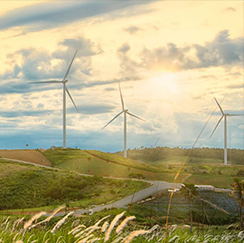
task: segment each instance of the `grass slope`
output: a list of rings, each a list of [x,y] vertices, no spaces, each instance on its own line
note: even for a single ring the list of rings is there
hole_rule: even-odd
[[[99,177],[86,177],[73,173],[52,169],[47,169],[24,164],[6,161],[1,159],[0,162],[0,196],[1,194],[0,207],[1,210],[8,209],[31,208],[50,206],[57,207],[57,205],[65,204],[71,207],[85,207],[96,204],[106,203],[134,193],[136,187],[139,191],[140,190],[150,185],[148,183],[133,181],[122,180],[106,179]]]
[[[59,149],[53,150],[48,150],[43,153],[52,163],[53,168],[54,167],[90,174],[101,176],[119,177],[123,178],[124,176],[128,178],[130,174],[135,173],[139,173],[143,175],[149,179],[156,179],[154,174],[158,172],[158,168],[153,166],[140,163],[140,162],[129,159],[126,159],[120,156],[112,154],[105,153],[98,151],[88,151],[76,149],[65,149],[67,150]]]
[[[183,156],[174,156],[169,159],[160,160],[152,162],[143,163],[130,159],[126,159],[123,157],[115,154],[105,153],[98,151],[90,151],[75,149],[57,149],[55,150],[48,150],[44,152],[44,155],[51,161],[53,166],[56,167],[68,170],[76,171],[82,173],[92,174],[100,176],[119,177],[130,177],[130,175],[139,173],[149,180],[160,180],[172,182],[181,165],[187,157]],[[243,166],[241,165],[224,166],[221,160],[205,158],[188,158],[186,163],[181,172],[176,182],[187,182],[195,184],[209,184],[218,187],[230,188],[230,186],[233,182],[233,177],[237,176],[239,171],[243,170]]]

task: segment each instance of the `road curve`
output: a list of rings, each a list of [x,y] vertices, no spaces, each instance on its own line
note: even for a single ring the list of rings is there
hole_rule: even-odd
[[[91,206],[93,212],[97,212],[103,210],[103,209],[118,208],[124,207],[132,203],[134,203],[142,200],[150,196],[155,193],[159,192],[166,189],[173,189],[171,188],[179,189],[182,185],[178,183],[171,183],[162,181],[158,181],[140,180],[141,181],[147,182],[151,184],[151,186],[147,188],[134,193],[124,198],[106,205],[97,205]],[[30,162],[20,160],[4,158],[0,158],[2,159],[10,161],[16,162],[33,165],[39,167],[55,170],[56,170],[65,171],[63,170],[58,168],[41,165]],[[79,216],[85,213],[87,213],[87,209],[79,209],[74,212],[74,216]],[[123,178],[107,177],[102,177],[105,178],[115,179],[126,180],[137,180],[138,182],[138,179]],[[80,173],[73,171],[68,171],[82,176],[92,176],[94,175]],[[65,214],[65,212],[61,212],[56,215],[56,216],[60,216]]]
[[[92,207],[91,208],[93,212],[97,212],[102,210],[104,209],[117,208],[121,208],[126,206],[132,203],[134,203],[142,200],[157,192],[167,189],[174,188],[180,188],[180,184],[175,183],[171,183],[160,181],[145,181],[152,184],[152,186],[137,192],[120,200],[114,202],[109,204],[103,205],[99,205]],[[79,216],[85,213],[87,213],[87,210],[76,210],[74,214],[75,216]]]

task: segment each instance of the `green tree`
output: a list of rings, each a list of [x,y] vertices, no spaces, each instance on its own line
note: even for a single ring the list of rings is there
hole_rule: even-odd
[[[180,189],[180,193],[188,200],[189,206],[190,222],[190,232],[192,232],[192,225],[193,221],[192,206],[198,194],[198,190],[197,192],[195,185],[193,184],[184,183]]]
[[[242,229],[244,228],[243,215],[244,199],[244,180],[241,180],[237,178],[234,178],[234,184],[230,186],[232,186],[232,191],[231,195],[237,199],[239,206],[239,212],[240,224],[240,228]]]

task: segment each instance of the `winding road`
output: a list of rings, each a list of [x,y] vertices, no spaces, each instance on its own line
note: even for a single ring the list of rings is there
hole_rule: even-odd
[[[139,180],[141,181],[147,182],[151,184],[151,186],[147,188],[134,193],[134,194],[128,196],[124,198],[106,205],[94,205],[90,207],[94,213],[102,210],[104,209],[117,208],[121,208],[133,203],[140,201],[154,194],[166,189],[179,189],[182,185],[177,183],[172,183],[161,181],[157,181]],[[20,160],[5,158],[0,158],[2,159],[15,162],[33,165],[39,167],[55,170],[63,171],[62,169],[46,166],[37,164],[30,162]],[[88,212],[88,210],[86,209],[79,209],[74,212],[74,216],[79,216],[83,214]],[[75,173],[82,176],[92,176],[94,175],[85,174],[72,171],[72,173]],[[132,180],[128,178],[122,178],[102,177],[105,178],[115,179],[126,180]],[[61,215],[66,213],[60,213],[57,215]],[[131,179],[133,180],[137,180],[139,179]]]

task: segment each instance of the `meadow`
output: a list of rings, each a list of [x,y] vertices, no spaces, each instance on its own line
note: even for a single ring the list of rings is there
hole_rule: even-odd
[[[44,168],[0,159],[0,194],[3,198],[0,202],[0,242],[43,242],[65,242],[70,243],[77,242],[140,242],[230,242],[244,242],[244,232],[238,229],[238,202],[227,193],[202,192],[200,197],[228,211],[228,215],[197,199],[192,206],[193,216],[193,233],[189,233],[189,202],[180,194],[175,193],[171,205],[168,230],[165,226],[169,197],[167,190],[159,194],[129,206],[125,209],[104,210],[90,215],[85,214],[78,218],[73,216],[73,210],[80,208],[87,209],[93,205],[100,205],[120,199],[135,192],[135,188],[140,190],[149,186],[150,184],[140,181],[113,179],[113,177],[125,178],[138,177],[153,180],[174,181],[174,177],[186,157],[182,154],[153,161],[142,161],[131,159],[126,159],[116,154],[105,153],[98,151],[90,151],[75,149],[58,149],[44,151],[43,155],[52,163],[52,168]],[[219,159],[189,157],[178,178],[178,182],[190,182],[194,184],[210,184],[217,187],[230,188],[233,183],[233,177],[243,178],[243,165],[224,166]],[[51,213],[59,205],[63,205],[60,211],[67,215],[60,217]],[[88,174],[96,176],[82,176],[82,173]],[[31,216],[36,212],[37,216]]]
[[[1,214],[6,213],[10,210],[16,209],[21,212],[28,211],[51,210],[59,205],[64,204],[70,208],[77,207],[82,208],[86,208],[92,205],[98,204],[97,205],[117,200],[121,198],[134,193],[135,189],[140,190],[149,186],[150,184],[138,181],[122,180],[117,180],[95,176],[82,176],[72,172],[61,170],[43,168],[4,160],[0,160],[0,196],[1,194],[0,206]]]
[[[237,242],[243,242],[244,238],[244,231],[233,229],[233,226],[215,227],[194,227],[193,233],[189,233],[189,227],[185,225],[178,226],[172,225],[166,230],[164,226],[156,224],[152,225],[147,225],[139,222],[135,216],[128,212],[118,209],[100,212],[93,215],[80,218],[73,217],[71,211],[62,217],[53,217],[61,208],[57,209],[50,215],[45,217],[45,212],[40,213],[28,218],[12,217],[0,217],[0,241],[3,242],[27,243],[26,242],[45,243],[49,242],[58,243],[64,242],[69,243],[75,243],[95,242],[100,243],[105,242],[109,243],[122,242],[124,243],[135,242],[143,243],[150,242],[154,243],[159,242],[187,242],[191,243],[198,242],[213,242],[218,243]]]
[[[136,159],[126,159],[118,155],[118,154],[104,153],[100,151],[94,151],[74,149],[65,149],[67,150],[57,149],[53,150],[49,149],[43,153],[47,159],[51,161],[53,167],[75,171],[81,173],[91,174],[99,176],[126,178],[135,177],[132,175],[141,175],[141,178],[149,180],[160,180],[172,182],[181,165],[186,160],[185,150],[176,149],[177,153],[173,152],[164,158],[158,156],[159,160],[155,160],[149,161],[143,157],[145,160],[141,162],[138,150],[134,155],[130,150],[128,155]],[[183,182],[197,184],[206,184],[224,188],[231,188],[231,184],[233,183],[233,177],[244,178],[244,172],[243,165],[239,164],[224,166],[222,161],[218,157],[214,158],[189,157],[176,182],[183,183]],[[156,157],[149,154],[155,153],[155,150],[150,149],[147,156],[152,159]],[[140,153],[145,153],[145,151],[140,151]],[[238,151],[238,155],[243,152]]]

